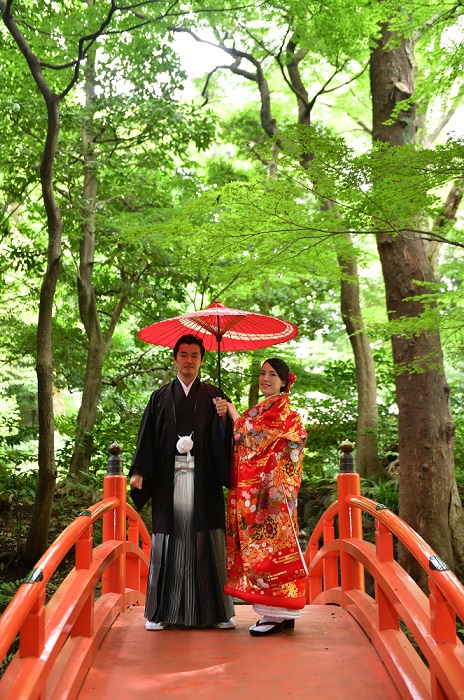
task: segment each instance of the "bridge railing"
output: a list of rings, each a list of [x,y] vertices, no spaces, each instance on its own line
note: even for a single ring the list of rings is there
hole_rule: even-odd
[[[129,606],[143,603],[145,599],[150,543],[150,537],[145,525],[138,514],[126,501],[127,478],[121,474],[121,448],[115,444],[110,447],[111,456],[108,461],[108,474],[104,477],[103,500],[81,513],[54,541],[19,588],[0,618],[0,658],[4,659],[19,634],[19,649],[10,662],[0,682],[0,697],[5,700],[61,700],[75,698],[86,674],[108,629],[120,612]],[[56,570],[73,546],[75,550],[75,566],[46,604],[46,587]],[[103,518],[103,542],[95,547],[92,535],[94,522]],[[101,592],[97,590],[101,581]]]
[[[345,442],[342,446],[341,466],[337,481],[338,500],[326,510],[310,537],[305,555],[309,573],[307,581],[307,602],[311,604],[336,604],[348,610],[364,629],[388,670],[402,698],[449,700],[464,698],[464,648],[457,634],[457,618],[464,624],[464,587],[446,565],[417,533],[385,506],[360,495],[360,479],[354,468],[351,443]],[[425,594],[394,558],[394,537],[411,553],[427,573],[429,596]],[[375,528],[375,545],[363,539],[362,512],[373,516]],[[373,580],[373,596],[366,592],[366,571]]]
[[[361,496],[359,475],[354,472],[351,446],[346,446],[338,479],[338,501],[329,507],[312,533],[306,553],[308,567],[307,600],[309,604],[337,604],[347,609],[365,630],[390,673],[402,698],[433,698],[438,700],[464,698],[464,649],[456,633],[456,617],[464,624],[464,589],[455,576],[419,536],[393,513],[380,504]],[[108,474],[104,480],[104,499],[79,515],[53,543],[21,586],[0,619],[0,659],[4,656],[19,633],[19,650],[10,663],[0,683],[0,697],[5,700],[69,700],[75,698],[102,640],[115,618],[127,607],[144,601],[148,568],[150,537],[139,515],[126,501],[126,479],[121,473],[119,452],[116,446],[109,461]],[[407,547],[428,574],[429,596],[425,595],[394,559],[393,536]],[[58,566],[74,545],[75,549],[75,566],[46,605],[46,586]],[[363,540],[362,512],[370,514],[375,521],[375,545]],[[103,543],[93,547],[92,525],[101,518],[103,522]],[[366,571],[375,583],[373,595],[366,593]],[[101,596],[95,593],[101,580]]]

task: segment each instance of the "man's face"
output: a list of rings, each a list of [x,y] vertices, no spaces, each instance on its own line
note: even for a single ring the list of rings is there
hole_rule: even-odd
[[[176,357],[174,361],[177,367],[179,376],[186,385],[189,385],[197,377],[202,361],[200,347],[194,344],[181,343]]]

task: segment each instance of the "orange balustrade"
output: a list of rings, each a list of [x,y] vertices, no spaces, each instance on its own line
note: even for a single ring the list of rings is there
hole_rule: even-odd
[[[126,479],[114,466],[120,446],[111,446],[112,456],[109,461],[109,473],[104,480],[104,498],[76,518],[52,544],[20,587],[0,618],[0,656],[3,660],[19,633],[19,650],[8,666],[0,684],[0,697],[5,700],[59,699],[76,697],[78,691],[102,640],[114,620],[126,606],[143,603],[145,597],[150,539],[147,529],[137,512],[126,502]],[[46,605],[46,586],[59,565],[74,545],[76,564]],[[92,534],[93,524],[103,517],[103,542],[94,548]],[[101,579],[101,595],[95,592]]]
[[[330,506],[321,518],[310,538],[305,556],[308,569],[307,602],[311,604],[336,604],[348,610],[363,628],[382,659],[403,698],[431,698],[439,700],[464,699],[464,647],[457,635],[456,617],[464,624],[464,588],[456,577],[417,533],[386,507],[360,495],[360,483],[349,455],[354,446],[345,443],[338,480],[338,501]],[[428,574],[429,592],[428,598],[394,559],[394,537],[409,550]],[[362,512],[373,516],[375,524],[375,545],[363,540],[361,520]],[[373,586],[373,595],[366,594],[365,579],[370,576]],[[338,518],[338,538],[334,536],[336,518]]]

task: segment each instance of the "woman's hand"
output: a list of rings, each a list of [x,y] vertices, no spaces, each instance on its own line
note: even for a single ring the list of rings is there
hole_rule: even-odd
[[[130,486],[131,486],[138,489],[142,489],[143,477],[139,474],[133,473],[130,478]]]

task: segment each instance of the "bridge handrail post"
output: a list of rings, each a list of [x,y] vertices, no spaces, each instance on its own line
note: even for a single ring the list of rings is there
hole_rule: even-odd
[[[439,644],[448,643],[455,647],[457,642],[456,629],[456,615],[452,606],[431,578],[429,576],[428,584],[430,593],[429,598],[431,625],[431,630],[434,640]]]
[[[377,519],[375,519],[375,534],[376,554],[378,562],[392,562],[394,558],[393,553],[393,536],[391,531],[387,526]]]
[[[343,550],[343,540],[354,538],[362,539],[362,515],[361,510],[350,505],[349,500],[350,496],[360,496],[360,478],[356,471],[353,454],[354,446],[349,440],[345,440],[340,446],[341,453],[340,462],[340,472],[337,478],[337,485],[339,509],[340,566],[341,582],[341,588],[342,592],[354,589],[365,591],[363,568],[361,564]]]
[[[83,570],[89,570],[93,561],[93,526],[91,523],[88,528],[79,537],[75,544],[75,567],[76,571]],[[80,636],[92,637],[94,629],[94,594],[92,590],[85,602],[71,630],[71,637]],[[88,511],[80,515],[89,515]]]
[[[324,585],[324,590],[337,587],[339,583],[338,563],[336,557],[324,558],[322,565]],[[327,518],[324,524],[323,533],[323,542],[324,546],[335,539],[334,517],[330,518]]]
[[[121,607],[124,608],[124,599],[126,580],[126,494],[127,482],[123,472],[123,458],[121,457],[122,447],[115,441],[109,448],[110,455],[108,459],[107,474],[104,478],[104,483],[103,487],[104,497],[115,497],[119,498],[119,504],[115,509],[103,515],[103,542],[115,540],[123,543],[122,553],[117,558],[107,569],[102,576],[102,594],[113,592],[121,594]]]
[[[375,589],[375,597],[377,604],[377,617],[379,630],[386,630],[391,629],[397,631],[399,630],[399,616],[394,606],[380,585],[376,582]],[[394,562],[393,549],[393,535],[389,528],[379,520],[375,518],[374,522],[375,528],[375,535],[376,557],[378,562]]]
[[[45,632],[46,610],[44,605],[46,594],[44,589],[37,598],[32,607],[20,631],[19,654],[20,658],[31,657],[39,658],[44,649],[45,639]]]
[[[126,584],[128,588],[146,593],[146,581],[142,574],[143,568],[140,558],[132,556],[128,553],[126,561]],[[127,508],[128,530],[128,534],[127,541],[139,547],[141,535],[139,524],[139,520],[131,508]],[[142,551],[146,553],[145,548],[146,542],[143,538],[142,543]]]

